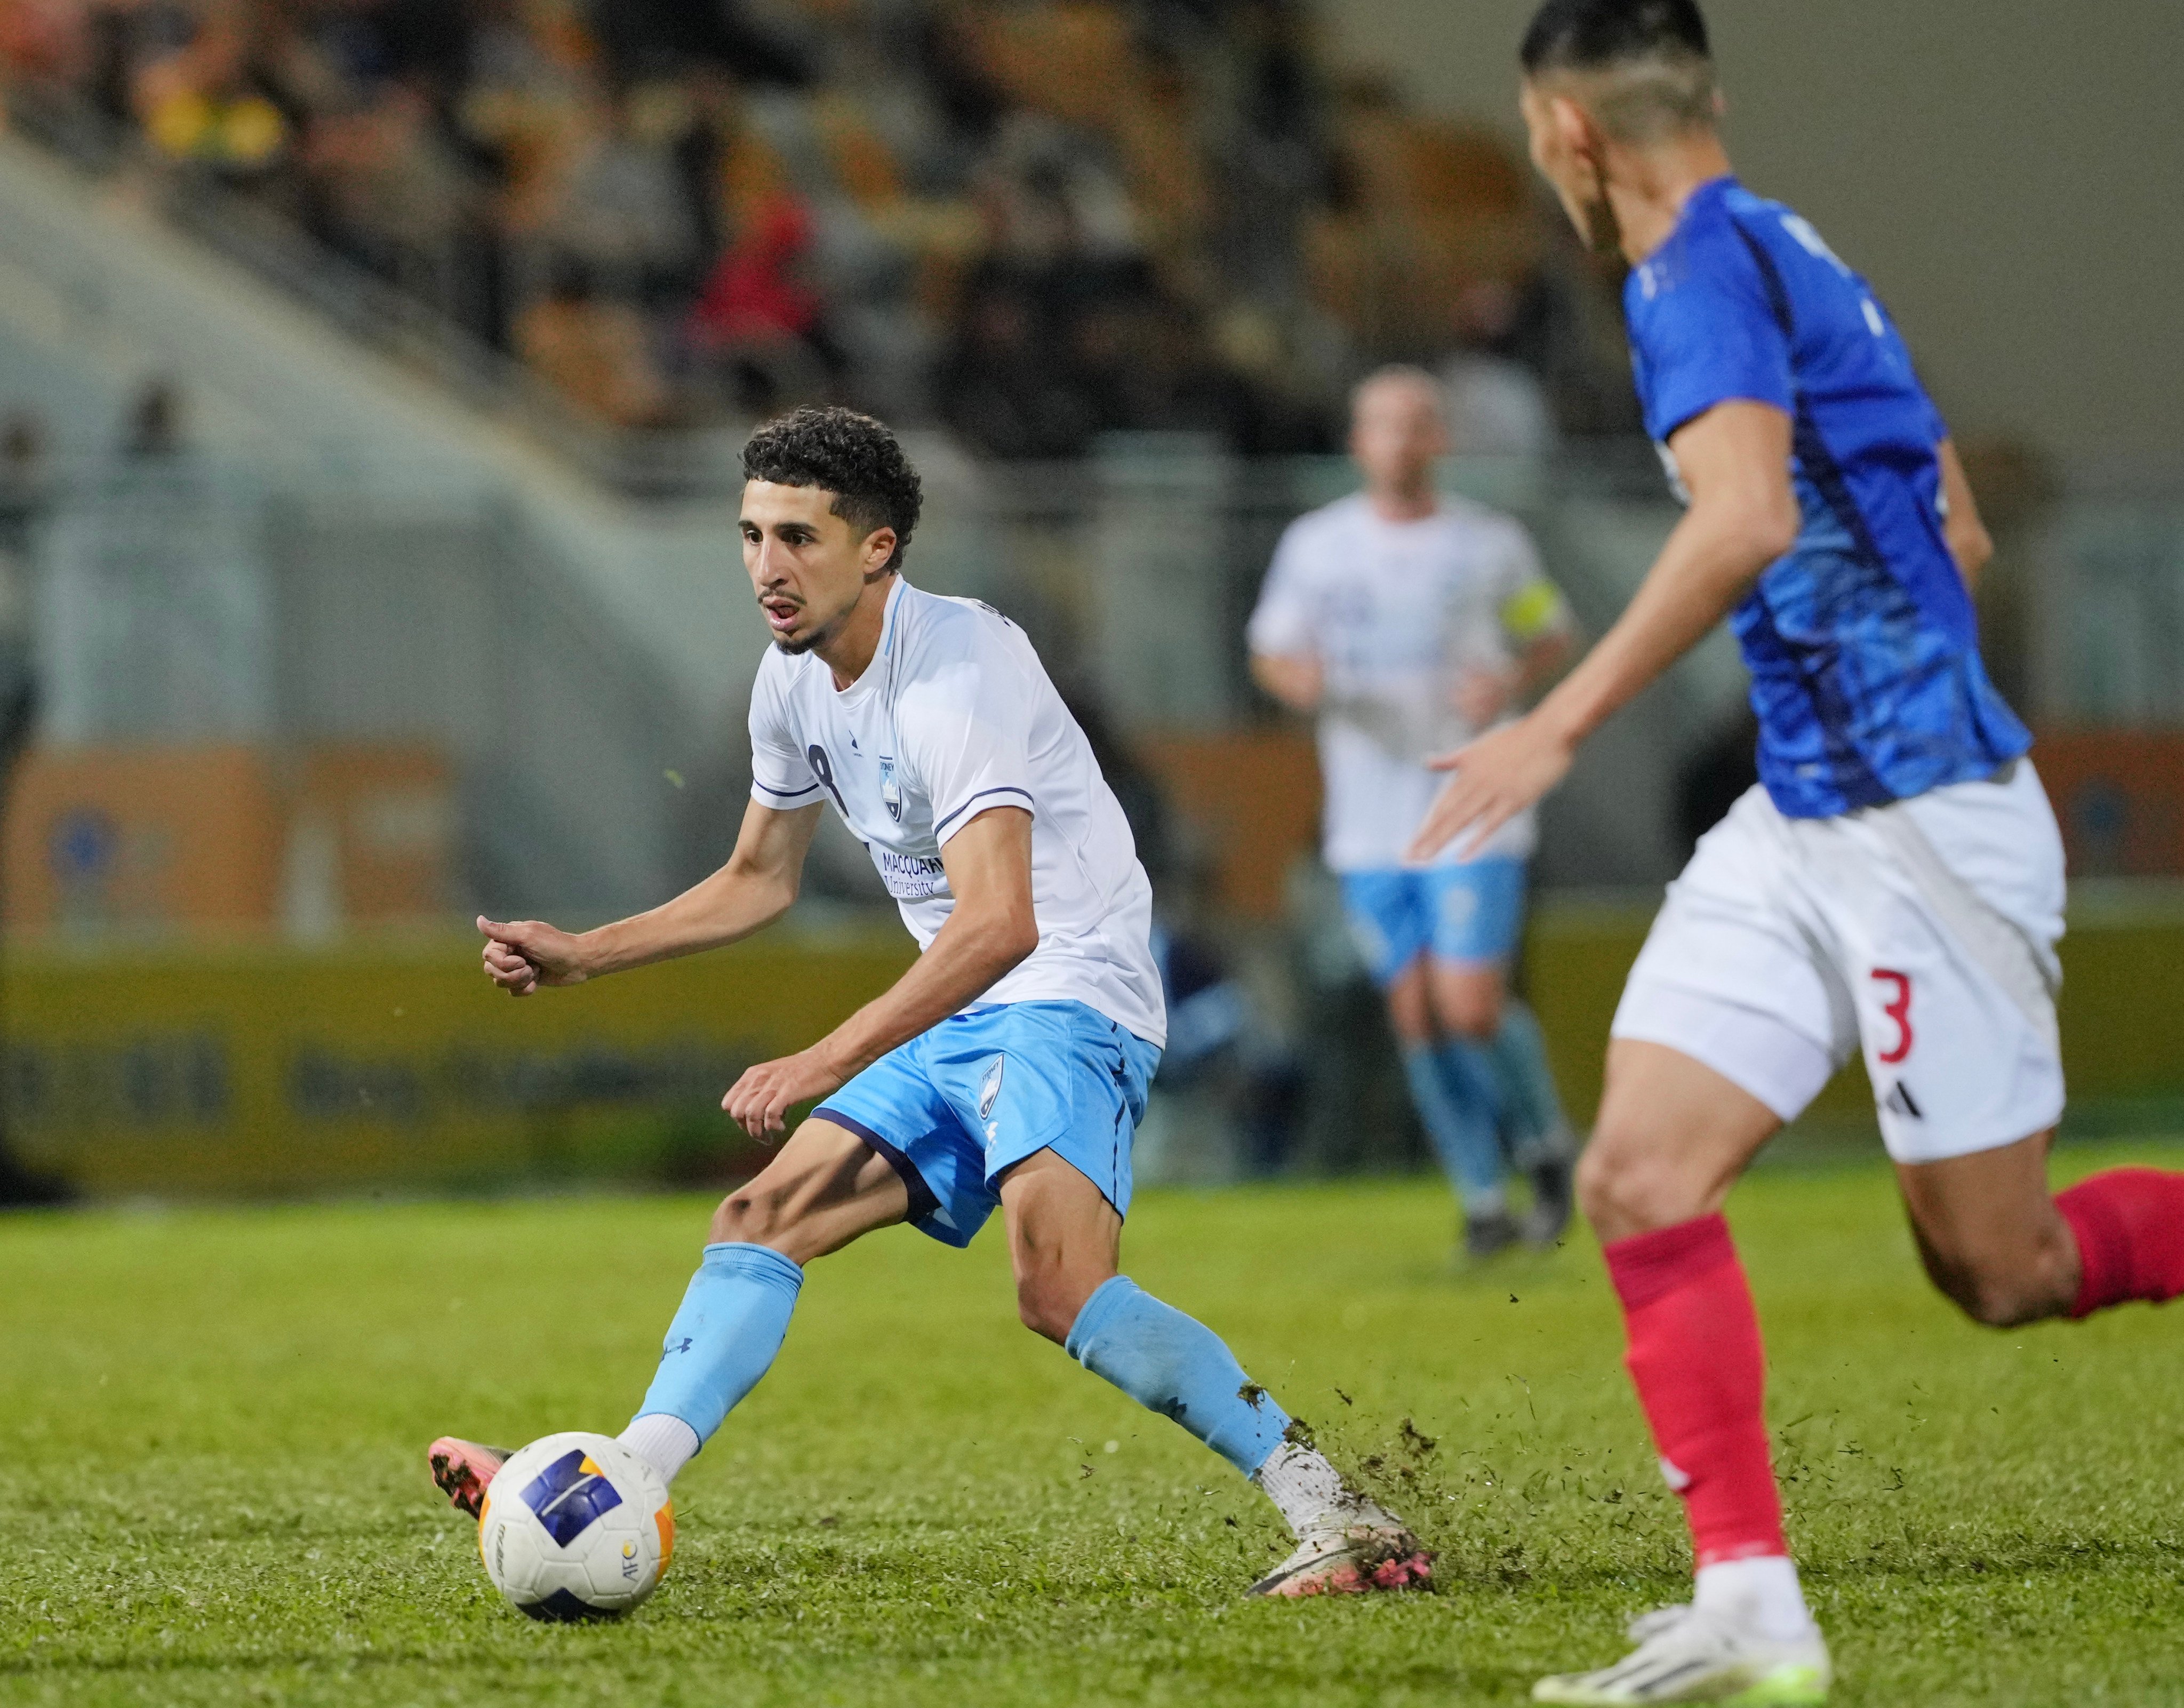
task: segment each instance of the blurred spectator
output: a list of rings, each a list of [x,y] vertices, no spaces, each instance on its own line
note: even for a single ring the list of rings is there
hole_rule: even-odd
[[[1245,453],[1331,449],[1347,383],[1381,360],[1448,360],[1456,410],[1493,449],[1629,424],[1612,287],[1567,242],[1499,135],[1412,114],[1384,81],[1334,81],[1317,58],[1304,0],[0,0],[0,78],[135,129],[161,183],[246,193],[455,325],[548,371],[562,392],[610,422],[656,423],[832,394],[910,420],[942,418],[998,455],[1073,455],[1109,429],[1215,430]]]
[[[1518,315],[1517,291],[1504,279],[1481,279],[1457,293],[1453,318],[1459,349],[1441,369],[1451,449],[1457,455],[1541,458],[1553,449],[1557,429],[1543,385],[1529,367],[1503,351]]]
[[[249,27],[249,14],[238,8],[209,14],[188,42],[168,53],[146,54],[131,79],[130,102],[154,149],[176,162],[202,166],[224,176],[248,181],[276,165],[291,141],[288,120],[269,92],[257,48],[263,45],[262,35]]]
[[[601,280],[611,281],[616,293],[647,304],[685,296],[699,273],[699,232],[674,148],[689,126],[690,101],[676,85],[662,82],[614,95],[587,114],[582,142],[573,153],[553,224],[560,247],[587,261]]]
[[[45,431],[36,416],[19,410],[0,422],[0,806],[8,799],[14,767],[31,735],[37,703],[31,630],[31,556],[36,531],[52,502],[52,484],[47,466]],[[74,1194],[64,1183],[27,1169],[19,1161],[9,1141],[8,1100],[0,1100],[0,1206],[63,1203]]]
[[[2059,472],[2037,449],[2019,439],[1976,437],[1958,443],[1966,478],[1993,543],[1994,555],[1980,572],[1975,585],[1982,657],[1999,691],[2020,714],[2036,722],[2048,715],[2039,697],[2037,610],[2040,546],[2063,487]]]
[[[36,415],[19,410],[0,424],[0,786],[6,783],[6,768],[27,732],[34,704],[31,632],[33,559],[39,530],[53,504],[54,494],[47,458],[44,429]]]
[[[738,241],[719,259],[690,317],[691,339],[701,354],[727,375],[737,402],[755,413],[769,413],[797,403],[814,400],[844,366],[838,349],[822,322],[820,296],[803,278],[812,242],[812,220],[805,205],[786,193],[771,198],[755,210]]]
[[[180,455],[185,449],[185,405],[181,390],[171,379],[158,376],[142,383],[125,417],[120,449],[125,458],[142,463],[165,462]]]
[[[525,362],[571,403],[608,422],[624,427],[650,428],[665,426],[669,419],[669,397],[649,347],[646,324],[630,304],[599,299],[587,265],[572,257],[560,260],[547,293],[524,311],[515,327],[517,347]]]
[[[0,552],[20,560],[26,556],[36,527],[50,508],[53,496],[44,427],[36,415],[27,410],[15,410],[0,423]]]

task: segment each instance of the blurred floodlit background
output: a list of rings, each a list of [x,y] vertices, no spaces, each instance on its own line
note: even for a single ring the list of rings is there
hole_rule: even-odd
[[[801,1045],[895,974],[910,952],[860,849],[832,826],[792,923],[747,948],[524,1005],[493,998],[464,935],[472,912],[589,923],[659,901],[722,857],[749,782],[742,712],[764,644],[732,528],[737,449],[754,421],[801,401],[852,402],[904,429],[930,494],[908,570],[922,586],[984,597],[1025,624],[1101,750],[1160,893],[1178,1032],[1140,1161],[1168,1181],[1411,1166],[1421,1159],[1378,1013],[1312,856],[1318,784],[1306,734],[1248,685],[1240,630],[1281,527],[1346,489],[1344,395],[1373,364],[1413,360],[1445,376],[1459,448],[1446,483],[1522,515],[1590,632],[1610,622],[1674,518],[1631,402],[1613,271],[1585,256],[1530,175],[1515,134],[1513,0],[0,0],[0,719],[14,766],[4,822],[4,1114],[16,1192],[57,1181],[101,1193],[720,1178],[745,1164],[716,1106],[741,1063]],[[1748,182],[1796,203],[1890,299],[1955,431],[2001,546],[1981,597],[1995,674],[2036,727],[2076,876],[2064,1027],[2081,1123],[2184,1118],[2184,373],[2170,0],[1715,3],[1734,151]],[[1590,1115],[1607,1013],[1660,885],[1750,773],[1741,667],[1719,635],[1600,738],[1547,811],[1526,979],[1577,1118]],[[1812,1130],[1869,1135],[1863,1086],[1843,1084]]]

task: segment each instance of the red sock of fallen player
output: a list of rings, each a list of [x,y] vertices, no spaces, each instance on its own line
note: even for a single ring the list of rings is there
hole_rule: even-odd
[[[2055,1203],[2076,1237],[2082,1271],[2080,1289],[2070,1314],[2075,1319],[2109,1306],[2133,1301],[2163,1302],[2184,1293],[2184,1174],[2144,1168],[2124,1168],[2098,1174],[2059,1194]]]
[[[1754,1303],[1724,1220],[1718,1214],[1613,1242],[1604,1248],[1609,1272],[1624,1309],[1629,1344],[1626,1359],[1671,1485],[1684,1499],[1698,1566],[1787,1553],[1763,1410],[1764,1359]]]

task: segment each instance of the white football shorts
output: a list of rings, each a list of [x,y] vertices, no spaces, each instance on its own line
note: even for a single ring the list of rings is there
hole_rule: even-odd
[[[1630,974],[1611,1034],[1671,1047],[1730,1079],[1787,1121],[1800,1114],[1855,1051],[1862,1047],[1888,1153],[1899,1164],[1930,1162],[2012,1143],[2055,1125],[2064,1100],[2055,1011],[2065,887],[2060,833],[2033,766],[2021,758],[1992,779],[1950,785],[1913,799],[1822,819],[1786,818],[1757,785],[1703,839],[1669,895]]]

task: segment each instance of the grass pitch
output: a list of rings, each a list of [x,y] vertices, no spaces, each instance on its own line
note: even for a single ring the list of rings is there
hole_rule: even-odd
[[[422,1446],[443,1429],[514,1443],[556,1427],[618,1427],[641,1392],[703,1233],[697,1199],[606,1199],[16,1217],[0,1228],[0,1702],[454,1704],[1363,1705],[1516,1703],[1540,1672],[1614,1658],[1627,1616],[1685,1593],[1685,1541],[1618,1367],[1619,1327],[1591,1242],[1450,1277],[1446,1197],[1422,1182],[1148,1197],[1131,1222],[1129,1271],[1228,1337],[1248,1367],[1441,1549],[1440,1593],[1310,1605],[1243,1604],[1240,1589],[1286,1546],[1268,1508],[1224,1465],[1016,1326],[997,1230],[962,1254],[897,1230],[814,1267],[781,1362],[677,1488],[680,1546],[667,1583],[632,1621],[593,1629],[535,1627],[501,1605],[423,1471]],[[1841,1705],[2184,1703],[2184,1432],[2176,1314],[2132,1308],[2086,1325],[1997,1334],[1967,1326],[1925,1287],[1881,1166],[1762,1172],[1731,1203],[1775,1359],[1769,1409],[1808,1587],[1836,1648]],[[2064,1152],[2059,1178],[2142,1153],[2110,1147]]]

